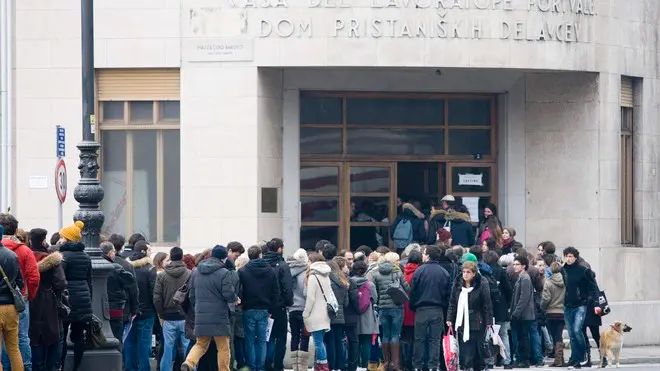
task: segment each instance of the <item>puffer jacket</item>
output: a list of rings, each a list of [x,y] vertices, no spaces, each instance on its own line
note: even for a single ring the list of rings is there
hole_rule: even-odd
[[[493,311],[489,288],[487,279],[483,279],[481,275],[477,274],[473,279],[473,289],[468,295],[468,301],[469,321],[470,331],[476,331],[483,330],[487,326],[493,325]],[[447,316],[447,320],[453,323],[454,328],[458,328],[457,322],[456,324],[458,300],[463,287],[465,287],[465,280],[461,277],[455,280],[451,293],[451,297]]]
[[[541,308],[548,314],[564,314],[564,299],[566,290],[563,278],[561,273],[555,273],[545,280],[544,286],[541,299]]]
[[[345,326],[357,326],[359,319],[360,315],[359,310],[359,296],[358,289],[357,285],[353,279],[349,279],[348,299],[344,304],[344,314]]]
[[[62,330],[62,320],[65,318],[59,318],[58,311],[58,307],[62,294],[66,288],[67,284],[64,272],[61,264],[64,256],[59,252],[54,252],[50,254],[44,251],[35,251],[34,253],[40,273],[40,285],[35,297],[31,302],[30,315],[30,326],[29,331],[30,345],[34,347],[52,345],[56,343],[60,340],[60,334]]]
[[[403,305],[395,305],[387,291],[390,286],[393,282],[399,281],[403,289],[408,293],[410,292],[410,287],[408,283],[405,279],[398,265],[395,265],[386,261],[379,264],[378,268],[373,271],[371,276],[371,280],[374,284],[378,293],[378,301],[376,302],[379,308],[403,308]]]
[[[15,253],[11,250],[6,248],[0,244],[0,265],[5,272],[5,274],[10,282],[20,289],[24,286],[21,273],[19,260]],[[0,278],[0,305],[5,305],[14,304],[14,299],[9,286],[7,284],[4,279]]]
[[[404,203],[402,206],[402,210],[400,214],[398,214],[391,226],[390,231],[390,238],[394,241],[394,233],[399,223],[405,219],[410,221],[412,230],[412,239],[410,243],[416,242],[422,244],[426,243],[427,235],[425,221],[425,215],[416,208],[411,203]]]
[[[228,271],[223,262],[212,257],[201,261],[193,273],[190,283],[189,299],[194,309],[195,322],[194,331],[194,336],[228,336],[232,335],[231,326],[231,313],[230,304],[236,303],[238,299],[236,288],[238,279],[235,272]]]
[[[376,289],[374,284],[365,276],[359,277],[355,276],[350,278],[356,285],[359,289],[363,285],[370,284],[371,302],[370,308],[363,313],[359,315],[357,326],[357,335],[370,335],[379,333],[379,320],[376,312],[372,306],[378,301],[378,292]]]
[[[288,308],[288,312],[299,311],[303,311],[305,307],[306,296],[305,279],[306,277],[307,263],[302,263],[291,259],[288,263],[291,272],[292,278],[293,301],[293,305]]]
[[[469,214],[461,213],[452,209],[448,210],[440,209],[431,212],[428,233],[427,244],[435,244],[436,242],[437,233],[443,228],[446,222],[448,223],[452,237],[452,244],[467,247],[472,246],[475,239],[475,234]]]
[[[179,312],[179,305],[174,302],[173,298],[177,291],[187,282],[191,272],[182,261],[174,261],[165,267],[163,273],[158,275],[156,281],[154,291],[154,304],[157,314],[161,319],[175,321],[183,320],[186,318]]]
[[[329,330],[331,325],[329,316],[327,310],[328,293],[332,291],[329,275],[331,271],[330,267],[324,262],[315,262],[310,265],[310,274],[307,281],[307,294],[305,308],[303,312],[303,320],[306,328],[309,333],[324,330]]]
[[[345,324],[345,310],[344,308],[349,299],[348,296],[349,286],[343,283],[338,276],[334,273],[330,273],[329,278],[331,283],[331,287],[337,301],[339,309],[338,310],[335,318],[331,319],[331,325]]]
[[[69,293],[70,313],[67,321],[77,323],[91,321],[93,313],[92,308],[92,266],[90,257],[84,250],[85,246],[81,243],[68,242],[60,246],[60,251],[63,256],[62,267],[64,271],[67,282],[67,288]]]

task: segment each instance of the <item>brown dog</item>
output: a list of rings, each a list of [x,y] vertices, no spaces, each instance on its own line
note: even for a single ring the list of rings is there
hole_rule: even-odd
[[[621,321],[615,321],[608,329],[601,332],[599,348],[600,352],[600,366],[602,369],[605,358],[610,365],[615,364],[618,369],[619,365],[619,358],[623,343],[623,333],[632,331],[631,327]]]

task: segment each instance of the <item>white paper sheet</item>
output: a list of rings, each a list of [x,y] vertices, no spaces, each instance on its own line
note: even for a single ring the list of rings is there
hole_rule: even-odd
[[[462,197],[462,201],[463,205],[465,205],[468,210],[470,214],[471,219],[474,223],[479,221],[479,197]]]
[[[268,318],[267,323],[266,338],[268,342],[270,340],[271,332],[273,327],[274,321],[272,318]]]

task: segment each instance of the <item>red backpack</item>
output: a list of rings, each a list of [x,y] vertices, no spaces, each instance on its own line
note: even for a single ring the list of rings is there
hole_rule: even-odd
[[[368,311],[371,304],[371,283],[372,282],[368,281],[358,287],[358,311],[360,314],[364,313]]]

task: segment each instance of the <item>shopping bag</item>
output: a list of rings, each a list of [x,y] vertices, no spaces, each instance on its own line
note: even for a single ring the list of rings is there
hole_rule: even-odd
[[[457,371],[459,363],[459,357],[458,340],[456,336],[452,327],[450,327],[447,333],[443,338],[443,352],[446,366],[448,371]]]
[[[274,321],[272,318],[268,318],[266,333],[266,337],[267,341],[270,341],[270,337],[274,323]]]

